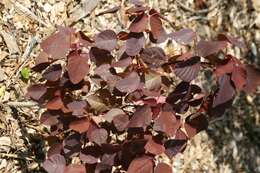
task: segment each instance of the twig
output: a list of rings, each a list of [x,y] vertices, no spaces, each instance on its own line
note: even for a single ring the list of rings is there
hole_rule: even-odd
[[[23,157],[19,156],[16,154],[1,153],[0,153],[1,158],[2,157],[5,157],[14,159],[27,160],[31,161],[34,159],[27,157]]]
[[[26,16],[27,16],[32,19],[38,22],[46,27],[49,27],[49,25],[48,25],[36,15],[30,10],[29,9],[25,7],[21,4],[18,2],[14,0],[10,0],[12,4],[13,3],[14,5],[16,10],[20,11],[22,13]]]
[[[10,102],[6,103],[6,105],[14,107],[31,107],[36,106],[39,104],[36,102],[28,101],[26,102]]]

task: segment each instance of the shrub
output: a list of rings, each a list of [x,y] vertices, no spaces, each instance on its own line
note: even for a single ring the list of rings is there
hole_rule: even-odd
[[[188,140],[201,131],[206,129],[209,121],[222,115],[231,104],[238,92],[243,91],[250,93],[254,92],[260,82],[260,71],[250,65],[244,65],[235,57],[224,52],[227,46],[246,47],[239,40],[225,34],[219,34],[215,41],[197,40],[196,33],[189,29],[182,29],[176,32],[167,33],[161,22],[167,20],[159,13],[133,0],[134,5],[126,11],[132,21],[129,27],[124,31],[117,33],[112,30],[105,30],[90,38],[80,31],[66,27],[58,27],[57,31],[40,43],[42,50],[36,60],[36,64],[33,70],[42,74],[42,79],[28,88],[28,96],[43,105],[46,110],[41,116],[40,121],[45,125],[50,127],[50,136],[46,139],[50,147],[47,153],[47,158],[43,164],[44,169],[49,173],[92,172],[115,172],[127,171],[129,173],[172,172],[170,165],[158,161],[159,157],[167,155],[170,159],[185,149]],[[165,50],[155,45],[170,40],[186,46],[188,51],[179,55],[166,55]],[[205,71],[210,71],[212,76],[211,90],[206,90],[199,84]],[[73,159],[73,164],[67,164]]]

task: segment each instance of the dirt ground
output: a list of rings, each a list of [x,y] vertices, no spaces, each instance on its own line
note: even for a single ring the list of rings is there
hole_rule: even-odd
[[[37,75],[31,72],[29,80],[22,80],[19,71],[25,67],[33,67],[34,59],[39,54],[39,42],[48,35],[54,31],[57,25],[71,26],[92,35],[100,30],[111,28],[119,32],[122,27],[120,13],[103,15],[96,17],[99,12],[117,5],[125,6],[127,0],[28,0],[0,0],[0,7],[0,173],[9,173],[44,172],[40,166],[45,157],[46,145],[42,139],[47,135],[47,128],[40,125],[39,116],[42,111],[37,105],[25,99],[26,88],[37,79]],[[173,161],[174,172],[191,172],[238,173],[246,172],[251,173],[260,172],[260,89],[255,95],[246,95],[242,93],[235,101],[232,108],[221,118],[211,123],[208,130],[197,135],[190,142],[183,155],[177,155]],[[175,29],[192,28],[202,38],[214,39],[219,32],[227,32],[242,39],[247,44],[248,50],[233,49],[229,51],[243,61],[260,67],[260,0],[145,0],[148,4],[158,10],[174,23]],[[178,51],[178,47],[169,47],[168,51],[173,53]],[[168,27],[169,31],[173,29]]]

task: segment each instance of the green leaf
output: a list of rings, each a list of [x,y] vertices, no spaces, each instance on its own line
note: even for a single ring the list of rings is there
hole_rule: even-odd
[[[23,68],[20,73],[22,78],[25,79],[29,79],[30,74],[30,70],[27,68]]]

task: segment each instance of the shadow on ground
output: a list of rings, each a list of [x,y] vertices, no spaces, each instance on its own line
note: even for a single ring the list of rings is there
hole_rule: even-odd
[[[241,94],[239,98],[235,100],[232,108],[227,112],[226,112],[222,120],[212,123],[207,131],[209,136],[213,141],[214,148],[213,150],[216,160],[216,165],[229,165],[230,169],[233,173],[241,172],[245,172],[249,173],[260,172],[260,125],[256,123],[260,110],[260,97],[259,95],[254,98],[252,103],[248,103],[247,99],[245,94]]]
[[[23,173],[29,173],[27,172],[34,173],[43,173],[45,172],[39,165],[41,165],[45,158],[44,144],[44,140],[41,136],[37,134],[30,134],[21,119],[20,116],[22,116],[16,108],[12,107],[12,117],[18,121],[19,129],[20,127],[22,135],[21,138],[25,146],[25,150],[21,151],[16,151],[17,156],[21,159],[17,159],[17,165],[20,169],[19,170]],[[29,168],[32,166],[29,166],[32,162],[37,165],[35,165],[36,169]],[[32,158],[32,160],[29,160],[25,158]]]

